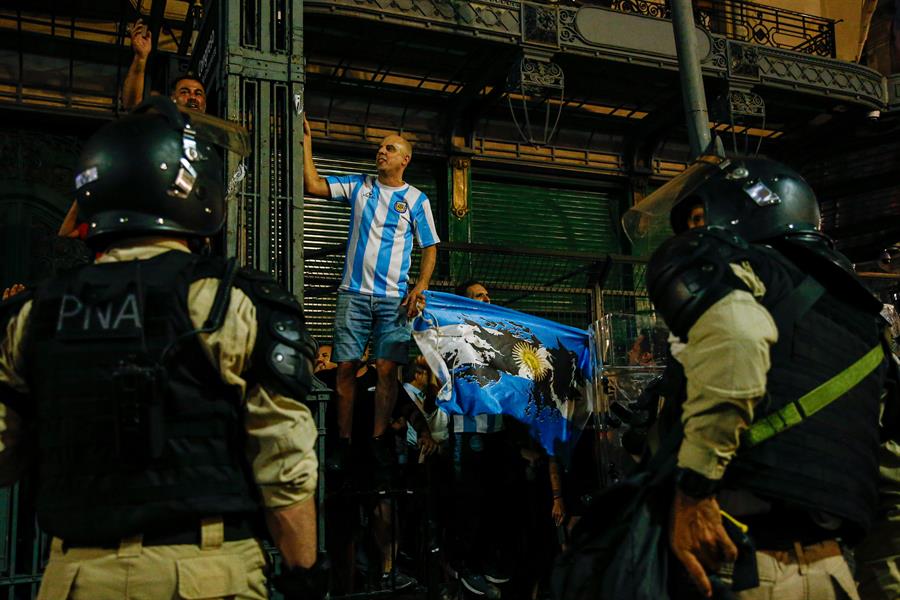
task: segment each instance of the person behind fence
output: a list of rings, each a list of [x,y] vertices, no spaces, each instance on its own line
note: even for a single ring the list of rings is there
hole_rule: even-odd
[[[320,572],[312,569],[316,560],[316,425],[303,401],[310,386],[315,349],[298,302],[266,274],[237,267],[235,262],[203,254],[204,240],[221,230],[225,218],[220,159],[211,142],[241,134],[233,125],[208,119],[203,128],[167,98],[157,97],[123,118],[106,125],[86,143],[78,164],[75,195],[91,225],[87,241],[99,255],[94,263],[62,272],[42,285],[14,297],[15,309],[5,313],[0,356],[0,474],[7,485],[26,471],[35,478],[38,525],[53,538],[39,597],[89,599],[201,597],[266,598],[265,556],[259,542],[266,525],[285,562],[279,585],[289,599],[321,596]]]
[[[122,94],[123,107],[127,110],[131,110],[143,101],[146,67],[152,47],[151,33],[149,27],[139,19],[130,29],[130,36],[133,54],[133,59],[123,83]],[[172,99],[177,104],[191,110],[195,110],[206,113],[207,108],[206,89],[198,76],[190,72],[177,75],[172,81],[169,92]]]
[[[351,461],[352,489],[358,494],[349,494],[357,502],[361,501],[364,512],[372,516],[366,519],[370,527],[375,553],[366,556],[368,580],[378,589],[399,591],[416,586],[418,582],[399,568],[396,562],[399,541],[397,534],[405,516],[397,510],[397,496],[388,492],[399,485],[399,465],[394,464],[387,468],[371,469],[364,455],[369,449],[365,443],[368,433],[364,427],[374,419],[375,404],[374,397],[377,392],[378,372],[368,346],[363,353],[360,367],[355,374],[356,398],[362,400],[354,414],[355,425],[353,429],[356,440],[352,447],[354,454]],[[411,410],[396,403],[385,436],[390,441],[392,451],[397,443],[400,426],[392,427],[401,417],[401,409],[405,409],[407,416]],[[328,479],[339,480],[347,471],[333,472]]]
[[[317,354],[315,366],[315,373],[318,373],[335,369],[338,366],[331,360],[332,350],[332,346],[328,344],[321,344]]]
[[[419,356],[404,369],[402,387],[398,392],[397,413],[406,425],[403,431],[403,444],[405,458],[404,477],[405,486],[418,491],[401,509],[404,516],[402,543],[406,545],[407,554],[412,554],[411,549],[439,548],[440,531],[438,505],[449,483],[449,415],[436,406],[437,386],[432,384],[432,372],[423,356]]]
[[[133,59],[125,78],[122,89],[122,104],[125,110],[131,110],[143,101],[146,67],[152,47],[151,33],[147,25],[138,19],[129,31],[133,53]],[[181,107],[203,113],[207,112],[206,90],[198,75],[189,71],[175,76],[170,83],[170,99]],[[84,237],[87,233],[87,224],[78,211],[78,201],[72,203],[58,232],[59,237]]]
[[[396,398],[398,385],[397,366],[407,362],[411,334],[408,319],[414,316],[429,284],[436,260],[436,245],[439,241],[427,195],[403,180],[405,170],[412,158],[412,149],[408,141],[395,134],[384,138],[375,156],[377,175],[319,176],[313,161],[310,127],[304,116],[304,181],[306,192],[312,195],[350,204],[351,213],[344,270],[338,293],[334,333],[334,361],[338,363],[337,392],[339,443],[326,462],[327,469],[335,471],[345,470],[349,459],[354,407],[354,375],[367,342],[370,337],[378,378],[375,400],[375,417],[370,440],[371,451],[367,453],[374,463],[375,470],[387,473],[396,459],[391,437],[387,431]],[[414,237],[422,250],[420,271],[415,287],[408,289],[412,245]]]
[[[669,544],[684,570],[677,569],[706,597],[732,584],[729,592],[741,599],[859,598],[845,555],[846,546],[857,543],[871,525],[877,498],[879,407],[888,370],[879,315],[881,305],[856,278],[849,263],[819,229],[819,209],[813,191],[796,171],[767,159],[742,159],[705,165],[707,172],[699,185],[685,186],[671,211],[671,224],[677,234],[653,253],[646,277],[651,300],[676,337],[670,353],[684,368],[687,395],[678,407],[683,433],[677,452],[678,471],[669,527]],[[691,228],[686,211],[703,204],[705,227]],[[673,596],[688,598],[689,583]]]
[[[493,597],[500,593],[495,585],[510,582],[510,547],[515,534],[509,518],[510,511],[516,509],[516,504],[507,504],[507,497],[520,460],[512,456],[514,449],[507,443],[503,415],[495,414],[463,415],[454,413],[451,417],[452,440],[454,521],[450,532],[452,537],[450,563],[462,586],[475,595]],[[461,283],[455,290],[457,295],[490,304],[490,294],[480,281],[472,279]]]
[[[436,392],[432,383],[432,372],[424,357],[418,356],[414,362],[409,366],[404,375],[404,381],[398,402],[402,399],[412,403],[403,411],[411,413],[408,417],[407,443],[415,454],[423,453],[426,457],[439,449],[443,455],[447,452],[445,448],[449,441],[449,416],[444,410],[439,410],[436,404]],[[418,416],[424,419],[425,429],[417,425]],[[411,457],[410,463],[419,462],[417,457]],[[413,417],[412,407],[418,411],[418,415]]]

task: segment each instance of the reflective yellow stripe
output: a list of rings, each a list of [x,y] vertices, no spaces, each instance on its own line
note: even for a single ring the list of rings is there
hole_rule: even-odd
[[[752,425],[742,436],[742,446],[748,447],[756,445],[783,431],[800,423],[803,419],[816,413],[846,393],[862,381],[880,365],[884,357],[883,347],[880,343],[852,365],[795,401]]]

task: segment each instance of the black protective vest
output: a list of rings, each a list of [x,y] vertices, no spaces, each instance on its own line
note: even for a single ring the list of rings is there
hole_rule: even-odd
[[[745,287],[729,270],[728,263],[748,261],[767,289],[761,302],[776,318],[780,340],[772,347],[766,397],[755,408],[754,421],[770,415],[846,369],[882,341],[880,319],[862,290],[845,272],[837,276],[832,264],[809,253],[797,253],[804,260],[788,260],[782,253],[761,244],[750,245],[729,235],[711,231],[686,234],[668,241],[653,258],[647,275],[652,297],[668,323],[671,317],[685,332],[693,322],[683,320],[693,313],[697,316],[732,289]],[[800,423],[751,448],[742,447],[727,468],[723,487],[744,489],[773,502],[777,510],[825,513],[842,519],[841,529],[836,534],[851,540],[860,537],[869,526],[876,507],[879,435],[878,424],[879,405],[886,372],[886,361],[843,396]],[[786,300],[808,275],[813,273],[826,292],[810,307],[795,315],[785,310]]]
[[[258,510],[257,491],[246,459],[243,408],[238,390],[225,384],[192,331],[187,302],[189,284],[203,277],[221,277],[225,269],[224,260],[171,251],[151,259],[84,266],[64,273],[37,291],[28,326],[25,349],[28,380],[36,408],[37,454],[37,518],[46,532],[71,542],[91,544],[113,543],[125,536],[168,528],[175,522],[189,522],[206,516],[248,514]],[[164,352],[168,357],[164,365],[159,364]]]
[[[760,496],[777,500],[779,506],[826,513],[843,519],[839,534],[851,541],[862,537],[868,528],[877,505],[878,454],[879,440],[878,418],[887,362],[885,362],[847,393],[794,427],[781,432],[756,446],[740,450],[726,471],[726,486],[746,489]],[[861,308],[865,304],[860,297],[858,302],[845,290],[828,290],[833,282],[824,282],[826,293],[799,318],[786,323],[779,323],[779,340],[771,349],[772,364],[767,379],[767,397],[757,406],[754,416],[755,421],[777,411],[844,370],[884,340],[878,315]],[[778,304],[805,278],[806,273],[771,248],[752,246],[758,256],[751,264],[768,289],[761,303],[774,314],[778,314]]]

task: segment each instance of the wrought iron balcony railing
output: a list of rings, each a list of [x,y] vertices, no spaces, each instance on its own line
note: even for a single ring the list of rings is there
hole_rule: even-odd
[[[814,55],[834,58],[836,54],[834,20],[789,10],[767,6],[744,0],[695,0],[695,17],[698,24],[709,31],[737,40]],[[671,18],[670,7],[667,0],[656,2],[649,0],[612,0],[608,5],[615,10],[662,18]]]

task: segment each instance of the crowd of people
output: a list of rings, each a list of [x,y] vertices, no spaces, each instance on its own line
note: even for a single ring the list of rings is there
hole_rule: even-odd
[[[417,531],[418,536],[399,536],[407,554],[439,562],[437,579],[451,593],[462,589],[475,596],[500,597],[503,588],[514,589],[513,598],[533,598],[548,591],[546,581],[553,557],[566,537],[566,527],[577,520],[579,501],[570,496],[568,516],[562,467],[513,422],[498,414],[446,415],[436,405],[437,382],[422,356],[408,365],[411,338],[410,319],[419,312],[434,268],[438,238],[427,196],[404,180],[404,172],[412,159],[412,145],[398,134],[385,137],[375,154],[376,175],[319,176],[313,158],[311,130],[304,119],[304,181],[307,194],[349,204],[351,210],[345,266],[337,298],[333,344],[317,372],[336,392],[327,444],[326,484],[336,499],[343,492],[365,490],[388,494],[370,504],[372,537],[380,551],[380,573],[371,579],[384,589],[413,587],[414,579],[396,567],[397,535],[391,542],[386,532]],[[355,544],[361,528],[339,526],[330,538],[332,556],[343,559],[340,581],[347,592],[354,590]],[[367,502],[348,503],[345,498],[327,503],[331,523],[354,523],[353,514]],[[490,293],[481,281],[473,280],[460,283],[456,294],[490,304]],[[413,240],[422,248],[421,264],[415,286],[408,283]],[[580,491],[598,480],[582,467],[579,485],[567,486]],[[394,492],[401,485],[425,495],[404,502]],[[409,565],[421,578],[426,564],[419,560]]]
[[[422,355],[404,365],[392,412],[385,429],[392,455],[382,459],[372,453],[367,434],[375,413],[378,378],[371,352],[367,347],[354,373],[355,397],[350,450],[339,467],[326,470],[325,536],[339,594],[368,589],[407,589],[419,585],[437,588],[444,597],[453,598],[463,594],[488,597],[543,598],[549,593],[548,580],[553,558],[562,548],[584,505],[584,496],[596,490],[598,480],[592,449],[592,432],[586,432],[568,470],[546,454],[519,424],[499,415],[449,415],[436,406],[439,383]],[[316,362],[316,376],[332,389],[340,376],[331,345],[322,344]],[[344,448],[336,422],[339,406],[331,404],[326,422],[326,451],[329,455]],[[490,302],[488,291],[482,283],[471,280],[460,285],[456,293],[484,302]]]

